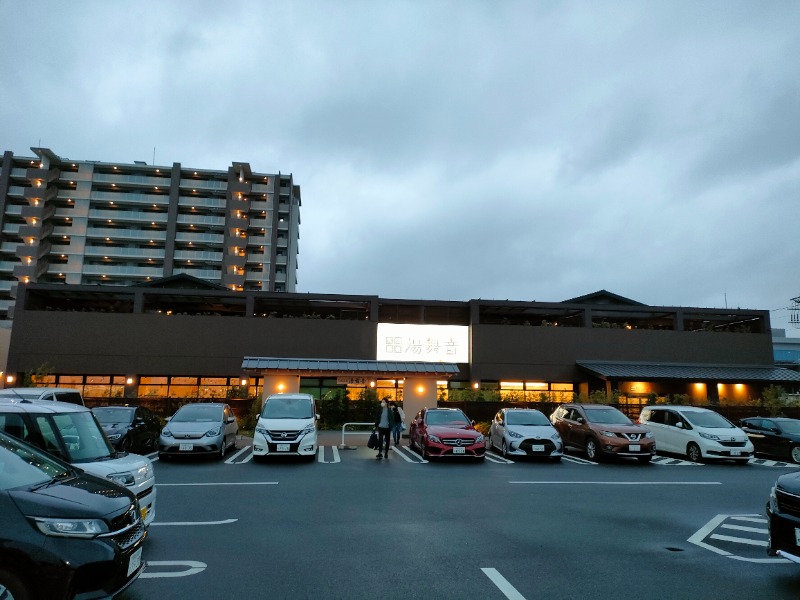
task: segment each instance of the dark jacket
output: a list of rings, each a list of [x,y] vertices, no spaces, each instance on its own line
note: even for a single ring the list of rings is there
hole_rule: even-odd
[[[384,407],[388,412],[388,423],[387,428],[391,428],[395,421],[395,415],[392,407],[387,404],[386,407],[379,406],[375,418],[375,427],[379,427],[380,422],[382,414]]]

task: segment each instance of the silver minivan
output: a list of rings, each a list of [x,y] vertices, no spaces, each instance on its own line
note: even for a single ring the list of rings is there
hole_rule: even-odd
[[[83,406],[85,403],[79,390],[68,388],[46,387],[26,387],[24,388],[10,388],[0,389],[0,398],[5,398],[20,399],[34,401],[59,401]]]
[[[698,462],[704,459],[723,459],[732,460],[738,464],[747,464],[754,453],[754,448],[746,433],[715,411],[699,407],[670,405],[649,406],[642,409],[638,422],[652,433],[656,441],[656,448],[660,451],[684,455],[694,462]]]

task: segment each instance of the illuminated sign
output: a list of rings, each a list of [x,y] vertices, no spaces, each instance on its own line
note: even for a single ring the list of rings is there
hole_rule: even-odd
[[[465,363],[469,363],[469,327],[449,325],[424,325],[379,323],[377,329],[377,360]]]

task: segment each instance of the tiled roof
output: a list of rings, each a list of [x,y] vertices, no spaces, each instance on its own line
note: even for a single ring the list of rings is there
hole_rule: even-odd
[[[459,367],[453,363],[442,363],[395,361],[328,359],[277,358],[265,357],[244,357],[242,365],[242,370],[270,370],[283,371],[325,373],[363,374],[404,375],[422,374],[447,376],[459,373]]]
[[[765,365],[686,364],[629,362],[576,361],[579,366],[601,378],[651,380],[672,380],[734,382],[756,381],[767,382],[800,382],[800,373],[789,369]]]

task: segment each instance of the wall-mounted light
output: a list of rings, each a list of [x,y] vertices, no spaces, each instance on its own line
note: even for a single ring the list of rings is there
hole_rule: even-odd
[[[247,384],[247,379],[243,378],[240,381],[240,385],[242,386],[246,386]]]
[[[13,383],[15,378],[14,379],[14,375],[10,374],[6,376],[6,382],[9,383]]]
[[[126,384],[129,385],[133,384],[134,379],[132,378],[134,377],[127,377],[126,380]]]
[[[278,390],[282,392],[285,389],[285,385],[283,383],[279,383],[277,387]]]
[[[423,394],[425,391],[425,390],[424,386],[420,385],[416,388],[417,393],[419,394]]]
[[[477,390],[480,386],[480,383],[478,382],[473,382],[472,387]]]
[[[370,381],[370,384],[369,384],[371,388],[374,388],[376,386],[376,382],[374,381]]]

